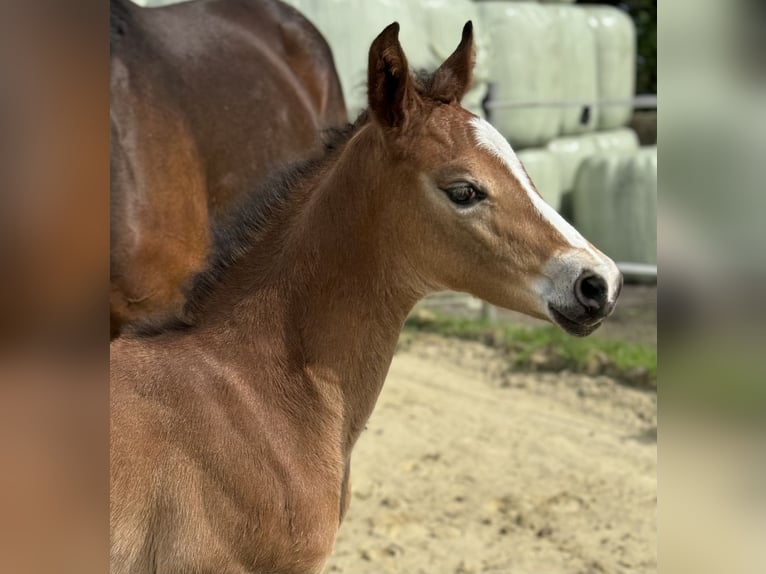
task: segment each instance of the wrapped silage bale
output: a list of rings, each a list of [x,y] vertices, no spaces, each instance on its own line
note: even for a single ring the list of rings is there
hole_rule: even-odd
[[[655,146],[641,148],[635,153],[615,153],[594,155],[584,161],[579,171],[572,196],[572,205],[574,224],[593,244],[617,261],[656,264],[657,238],[656,226],[657,210],[657,155]]]
[[[561,188],[565,193],[573,188],[576,176],[582,162],[597,151],[596,143],[592,136],[588,135],[581,136],[569,136],[554,139],[547,144],[546,149],[551,152],[558,165],[559,175]]]
[[[489,76],[489,39],[480,21],[477,6],[471,0],[422,0],[421,7],[426,34],[421,39],[422,43],[427,41],[430,57],[425,61],[410,60],[412,66],[432,71],[451,55],[459,43],[463,26],[468,20],[473,21],[476,58],[471,89],[463,98],[462,106],[483,118],[484,114],[482,103],[486,95]]]
[[[552,153],[558,164],[561,195],[559,210],[567,218],[571,217],[571,192],[574,186],[578,171],[585,160],[596,153],[629,152],[636,152],[639,147],[638,139],[634,131],[628,128],[615,129],[576,136],[566,136],[552,140],[545,148]]]
[[[636,36],[634,24],[630,17],[619,9],[608,6],[581,6],[588,15],[588,21],[594,33],[597,53],[598,96],[602,100],[628,100],[634,97],[635,87]],[[623,106],[602,106],[598,111],[598,129],[611,129],[625,126],[630,120],[632,113],[632,105]]]
[[[541,102],[560,99],[561,91],[557,27],[557,20],[554,8],[533,3],[482,2],[478,4],[482,33],[488,34],[491,47],[489,70],[494,86],[492,90],[492,101],[516,103]],[[561,115],[561,107],[516,107],[512,108],[495,108],[491,110],[491,123],[515,146],[521,148],[541,145],[558,135]]]
[[[549,150],[538,148],[528,148],[518,152],[517,156],[526,170],[530,178],[544,200],[556,210],[560,209],[562,189],[559,176],[559,168],[557,160]]]
[[[593,31],[588,21],[588,15],[581,7],[563,5],[551,7],[555,15],[559,48],[558,58],[560,65],[561,99],[565,101],[583,101],[588,103],[581,105],[561,107],[561,135],[573,135],[592,132],[597,124],[597,110],[595,106],[598,95],[598,80],[596,62],[596,42]]]
[[[621,128],[613,130],[608,130],[596,132],[590,135],[594,142],[597,151],[606,153],[613,152],[634,152],[638,150],[640,146],[638,137],[635,131],[630,128]]]
[[[335,63],[341,82],[346,104],[351,120],[367,107],[367,90],[366,83],[369,48],[372,42],[385,27],[395,21],[400,23],[399,39],[410,63],[414,66],[419,62],[430,61],[430,51],[423,31],[425,26],[422,3],[404,0],[301,0],[299,8],[310,19],[323,35],[332,49]],[[457,46],[462,28],[458,27],[453,33],[453,44]]]

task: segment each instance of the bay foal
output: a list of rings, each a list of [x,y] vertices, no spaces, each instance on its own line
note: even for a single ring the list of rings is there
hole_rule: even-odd
[[[370,46],[368,80],[369,110],[323,159],[292,170],[250,199],[218,234],[218,252],[209,271],[199,279],[188,309],[187,325],[119,340],[112,344],[111,524],[113,573],[257,573],[304,574],[320,572],[333,547],[336,533],[349,501],[348,485],[350,453],[373,409],[391,361],[402,323],[417,300],[443,288],[470,292],[492,303],[551,320],[575,335],[591,333],[612,310],[622,282],[617,267],[543,203],[509,145],[491,126],[460,107],[460,99],[469,87],[474,55],[470,22],[457,49],[431,77],[412,78],[398,40],[398,24],[389,25]]]

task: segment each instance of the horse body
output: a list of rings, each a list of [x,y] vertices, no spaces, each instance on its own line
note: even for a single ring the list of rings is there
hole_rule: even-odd
[[[209,224],[276,167],[315,154],[321,149],[320,130],[345,124],[345,107],[329,47],[316,29],[293,8],[275,0],[205,0],[151,9],[135,7],[127,0],[111,1],[112,252],[112,315],[114,335],[125,323],[177,314],[185,299],[182,291],[191,276],[204,268],[210,245]]]
[[[114,573],[185,572],[312,574],[321,572],[348,503],[349,463],[352,449],[373,409],[387,373],[402,324],[415,303],[426,294],[443,289],[464,290],[503,306],[553,321],[572,334],[583,335],[595,329],[612,310],[622,282],[615,265],[562,220],[546,210],[504,139],[458,104],[469,85],[473,58],[472,30],[468,24],[458,49],[431,77],[415,81],[397,39],[398,25],[389,26],[371,46],[368,85],[370,109],[327,156],[290,172],[251,198],[252,204],[227,221],[218,237],[213,267],[199,278],[189,303],[190,325],[145,336],[122,338],[112,344],[112,436],[111,497],[112,567]]]

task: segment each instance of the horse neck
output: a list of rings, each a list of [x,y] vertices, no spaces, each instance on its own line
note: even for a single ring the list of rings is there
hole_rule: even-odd
[[[311,188],[297,192],[239,267],[244,271],[231,275],[235,280],[224,288],[230,294],[218,299],[236,301],[236,307],[225,314],[225,324],[236,341],[250,340],[255,352],[250,358],[262,368],[264,357],[256,348],[265,344],[273,358],[275,343],[292,366],[299,369],[338,403],[343,420],[343,454],[348,455],[373,409],[388,370],[403,322],[417,300],[424,295],[397,250],[391,218],[384,217],[388,190],[381,169],[384,159],[374,134],[357,134]]]

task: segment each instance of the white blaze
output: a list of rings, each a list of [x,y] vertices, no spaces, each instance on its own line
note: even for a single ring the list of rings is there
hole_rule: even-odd
[[[542,199],[535,189],[508,141],[488,122],[481,118],[477,117],[470,120],[474,130],[474,135],[479,146],[498,158],[504,163],[511,173],[519,182],[528,195],[535,208],[573,247],[590,250],[590,246],[580,233],[575,229],[554,209]]]

